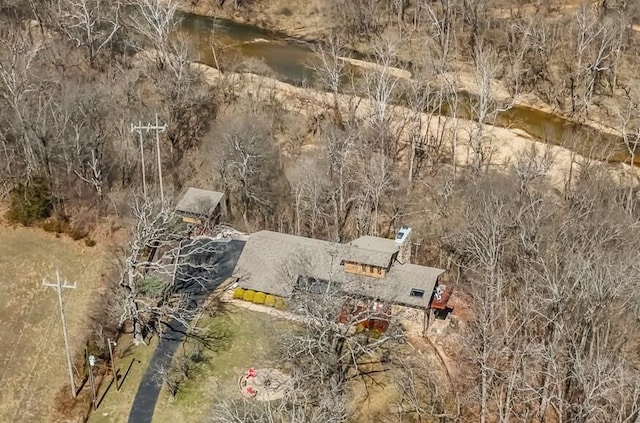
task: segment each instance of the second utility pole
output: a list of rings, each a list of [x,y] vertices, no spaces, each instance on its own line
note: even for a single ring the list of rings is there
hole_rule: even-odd
[[[156,148],[157,152],[158,172],[159,181],[160,189],[160,195],[162,203],[164,203],[163,181],[162,178],[161,157],[160,146],[160,132],[164,132],[167,128],[167,124],[160,125],[158,120],[158,116],[156,113],[155,118],[155,125],[150,124],[144,125],[139,124],[138,126],[131,125],[131,132],[135,131],[138,132],[142,141],[142,130],[146,133],[150,131],[156,131]],[[144,160],[143,162],[142,162],[144,167]]]
[[[67,362],[68,371],[70,379],[70,384],[74,399],[77,395],[75,385],[69,348],[66,327],[62,298],[62,289],[68,288],[75,289],[77,284],[69,285],[67,283],[61,284],[59,272],[57,269],[56,274],[56,283],[48,283],[43,279],[43,285],[45,286],[54,288],[57,292],[62,326],[63,336]]]

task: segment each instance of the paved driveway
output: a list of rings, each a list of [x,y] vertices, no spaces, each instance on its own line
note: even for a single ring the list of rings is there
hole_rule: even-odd
[[[235,240],[227,241],[203,239],[190,243],[183,253],[190,252],[188,261],[180,265],[176,273],[176,282],[182,292],[189,292],[193,298],[190,307],[197,307],[224,281],[231,276],[244,245],[244,241]],[[169,322],[168,327],[157,347],[146,370],[135,397],[129,417],[128,423],[151,423],[161,386],[154,380],[159,367],[169,368],[173,356],[186,334],[186,327],[176,320]],[[214,262],[216,266],[212,269]]]

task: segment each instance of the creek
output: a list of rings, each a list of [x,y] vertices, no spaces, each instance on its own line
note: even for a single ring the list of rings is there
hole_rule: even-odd
[[[238,23],[230,20],[186,13],[180,13],[181,23],[178,31],[188,39],[191,47],[198,52],[200,63],[215,67],[218,58],[224,57],[224,63],[234,62],[239,63],[253,60],[255,66],[269,67],[267,74],[281,81],[298,86],[312,86],[317,79],[312,65],[317,59],[310,43],[291,38],[285,34],[262,29],[252,25]],[[583,155],[611,161],[629,161],[629,156],[621,137],[570,120],[554,114],[527,106],[516,104],[507,111],[499,112],[494,125],[523,131],[533,138],[544,142],[569,148]],[[460,92],[458,98],[461,103],[459,107],[459,116],[469,118],[470,104],[474,96],[465,92]],[[214,55],[211,46],[211,40],[215,41],[217,58]],[[351,71],[356,74],[362,70],[350,65]],[[634,163],[640,166],[640,153]],[[360,59],[364,57],[354,52],[353,57]]]

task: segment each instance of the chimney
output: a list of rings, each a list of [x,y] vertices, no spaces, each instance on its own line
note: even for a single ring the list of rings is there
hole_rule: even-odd
[[[406,226],[402,226],[398,231],[395,238],[395,242],[399,249],[397,260],[402,263],[406,263],[410,262],[411,258],[411,242],[410,240],[412,231],[410,227]]]

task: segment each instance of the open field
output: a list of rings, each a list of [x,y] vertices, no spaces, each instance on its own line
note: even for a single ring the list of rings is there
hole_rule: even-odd
[[[203,319],[199,323],[199,327],[209,327],[209,334],[215,338],[210,349],[205,349],[203,353],[205,360],[195,372],[195,376],[181,385],[178,395],[173,400],[165,388],[161,393],[155,412],[153,421],[158,423],[193,422],[201,422],[216,400],[216,393],[226,393],[233,392],[240,396],[237,386],[238,379],[250,367],[278,367],[278,363],[272,361],[272,356],[274,345],[273,341],[278,330],[284,330],[292,324],[268,315],[232,306],[226,306],[216,317]],[[190,348],[188,341],[183,348]],[[177,353],[184,351],[182,346]]]
[[[81,348],[86,328],[86,318],[92,303],[98,296],[109,261],[108,250],[100,245],[90,248],[65,237],[58,237],[38,229],[18,227],[13,228],[0,225],[0,283],[2,290],[0,297],[0,408],[0,421],[8,423],[49,421],[54,396],[63,384],[68,383],[57,297],[53,289],[42,286],[43,277],[54,282],[57,268],[64,279],[77,283],[77,289],[66,289],[63,294],[70,345],[75,353]]]

